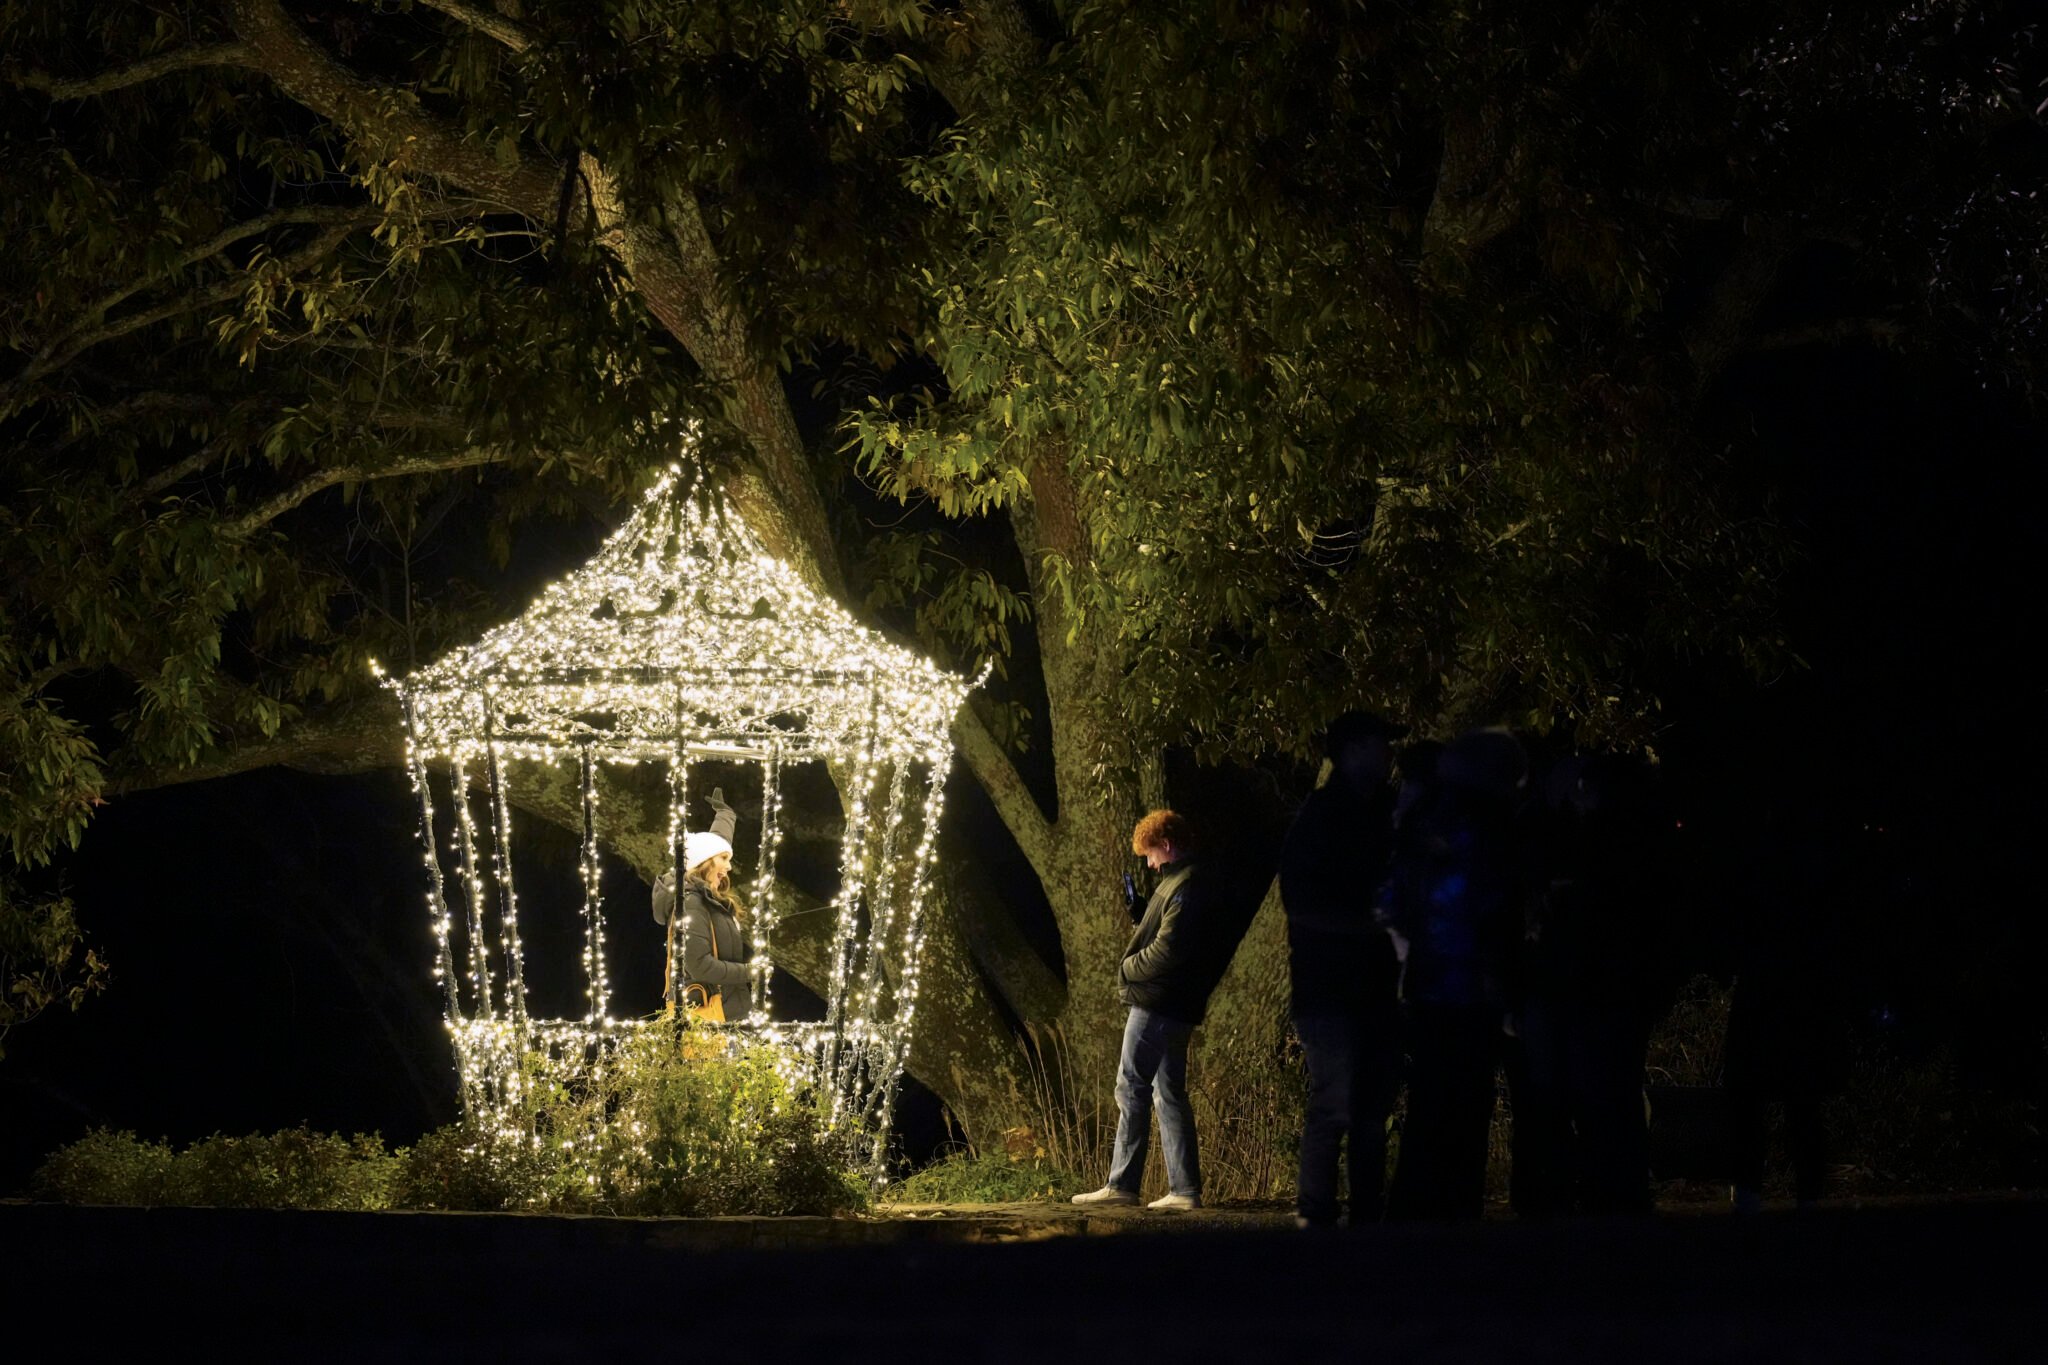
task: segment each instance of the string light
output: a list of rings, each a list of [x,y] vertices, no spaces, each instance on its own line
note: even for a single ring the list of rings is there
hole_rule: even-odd
[[[673,466],[587,565],[548,587],[524,614],[403,679],[384,679],[404,701],[411,774],[420,810],[435,960],[467,1113],[497,1137],[539,1144],[534,1107],[542,1096],[617,1077],[636,1037],[668,1020],[614,1018],[607,970],[598,839],[598,765],[662,764],[668,774],[668,836],[679,914],[691,768],[702,762],[757,763],[762,773],[761,825],[751,888],[756,942],[749,964],[755,1009],[746,1020],[700,1028],[770,1044],[793,1081],[824,1090],[832,1120],[861,1123],[877,1171],[914,1019],[927,903],[954,716],[972,685],[864,627],[765,550],[749,529]],[[580,784],[584,1013],[576,1020],[530,1014],[513,866],[508,785],[514,763],[575,763]],[[848,802],[822,1024],[773,1019],[770,995],[775,935],[785,916],[775,883],[784,784],[791,764],[831,764]],[[464,923],[449,904],[429,773],[445,765],[454,809],[450,849],[467,903]],[[472,774],[482,769],[491,834],[484,840],[469,803]],[[459,923],[466,943],[467,1003],[455,943]],[[499,962],[486,936],[493,901]]]

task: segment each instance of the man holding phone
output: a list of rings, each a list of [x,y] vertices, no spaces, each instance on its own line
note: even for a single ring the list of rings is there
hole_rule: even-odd
[[[1103,1188],[1073,1198],[1082,1205],[1136,1204],[1148,1153],[1151,1113],[1157,1107],[1169,1192],[1148,1206],[1158,1210],[1189,1210],[1201,1207],[1201,1180],[1193,1111],[1185,1086],[1189,1040],[1236,947],[1231,922],[1218,898],[1218,885],[1197,861],[1194,834],[1185,818],[1169,809],[1147,814],[1134,828],[1132,847],[1161,876],[1138,921],[1119,968],[1120,995],[1129,1008],[1116,1085],[1119,1118],[1109,1179]],[[1124,874],[1127,904],[1136,906],[1135,880]]]

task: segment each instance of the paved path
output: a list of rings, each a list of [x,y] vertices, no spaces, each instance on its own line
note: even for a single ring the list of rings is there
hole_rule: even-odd
[[[0,1206],[0,1277],[12,1345],[48,1328],[80,1359],[430,1360],[444,1364],[538,1360],[817,1362],[1078,1362],[1125,1358],[1179,1365],[1379,1359],[1406,1365],[1443,1361],[2043,1361],[2048,1201],[2018,1200],[1761,1216],[1373,1229],[1357,1235],[1298,1235],[1276,1210],[1216,1210],[1196,1218],[1016,1205],[876,1220],[673,1220]],[[115,1321],[147,1325],[149,1345],[111,1350]]]

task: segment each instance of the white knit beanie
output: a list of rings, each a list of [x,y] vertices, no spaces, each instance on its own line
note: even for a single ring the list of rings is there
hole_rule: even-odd
[[[706,831],[688,832],[685,837],[685,872],[695,869],[711,858],[721,854],[732,855],[734,851],[730,842],[718,834]]]

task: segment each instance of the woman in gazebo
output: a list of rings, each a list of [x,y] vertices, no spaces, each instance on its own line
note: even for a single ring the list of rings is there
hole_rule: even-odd
[[[751,1013],[752,945],[745,929],[745,907],[731,888],[732,839],[736,830],[737,814],[724,800],[722,788],[714,788],[709,797],[714,813],[709,830],[686,833],[682,903],[683,936],[681,998],[686,1008],[701,1021],[744,1022]],[[674,950],[676,900],[674,871],[659,877],[652,894],[653,919],[669,928],[667,1000],[672,1010],[679,996],[675,977],[678,955]]]

